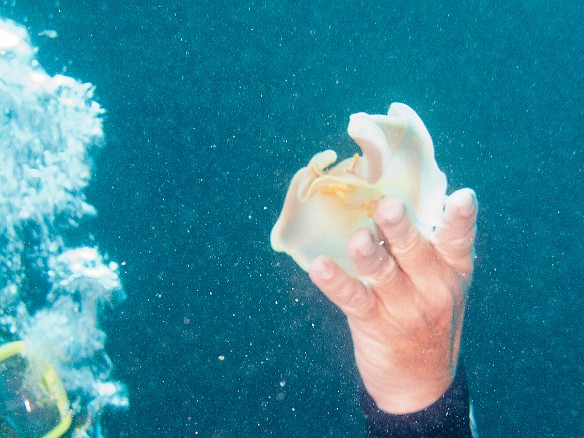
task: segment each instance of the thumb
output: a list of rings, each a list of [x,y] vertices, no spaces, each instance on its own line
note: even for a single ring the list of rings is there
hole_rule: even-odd
[[[455,192],[449,196],[445,204],[442,224],[438,226],[435,232],[436,240],[436,247],[448,264],[456,269],[466,272],[472,271],[473,259],[473,249],[476,232],[476,223],[478,206],[475,193],[470,189],[463,189]]]

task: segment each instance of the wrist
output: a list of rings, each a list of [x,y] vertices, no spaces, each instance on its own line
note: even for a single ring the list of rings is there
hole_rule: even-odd
[[[421,356],[410,357],[404,356],[396,357],[395,352],[393,357],[384,356],[381,360],[374,361],[368,356],[356,354],[357,365],[366,390],[375,401],[378,407],[384,411],[396,414],[402,414],[421,410],[435,402],[448,388],[454,380],[456,367],[451,358],[438,350],[432,355],[429,350],[424,350],[425,354]]]
[[[429,381],[414,379],[403,379],[397,384],[393,385],[389,384],[377,385],[364,382],[365,389],[371,396],[380,410],[393,414],[405,414],[422,410],[436,402],[448,389],[451,385],[454,379],[454,375],[450,373],[440,378]]]
[[[379,409],[371,395],[365,391],[361,390],[361,405],[367,419],[368,436],[430,436],[472,438],[472,433],[469,424],[469,397],[464,368],[459,364],[455,378],[444,394],[439,397],[434,403],[420,410],[405,414],[392,414]]]

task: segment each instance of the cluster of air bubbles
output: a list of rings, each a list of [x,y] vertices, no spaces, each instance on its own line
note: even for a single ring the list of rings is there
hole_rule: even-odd
[[[62,236],[78,227],[81,220],[95,215],[97,211],[86,201],[84,190],[91,178],[91,151],[103,144],[102,109],[93,99],[94,87],[62,75],[51,76],[44,71],[36,59],[36,52],[25,29],[11,21],[0,19],[0,306],[0,342],[23,340],[35,355],[50,363],[59,376],[72,402],[73,413],[86,416],[88,420],[83,430],[96,436],[100,435],[99,416],[104,407],[127,407],[127,392],[123,384],[112,379],[113,365],[104,348],[106,336],[100,325],[101,314],[125,298],[116,263],[104,259],[96,247],[77,247]]]

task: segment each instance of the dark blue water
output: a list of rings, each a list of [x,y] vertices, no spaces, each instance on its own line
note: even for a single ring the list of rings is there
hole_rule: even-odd
[[[130,388],[131,410],[106,417],[109,436],[361,436],[364,423],[355,397],[356,377],[350,340],[342,315],[320,295],[290,258],[271,252],[268,235],[278,214],[290,177],[316,152],[330,146],[346,156],[355,151],[344,131],[351,112],[384,113],[392,101],[404,101],[418,112],[434,138],[438,162],[447,175],[451,189],[471,186],[478,193],[480,208],[476,273],[467,315],[463,350],[481,437],[584,437],[584,351],[582,265],[584,217],[583,173],[584,41],[582,2],[506,1],[421,2],[361,1],[207,1],[16,1],[2,3],[1,15],[25,23],[39,48],[41,64],[52,73],[61,72],[96,85],[98,101],[107,109],[105,130],[108,144],[95,159],[95,173],[88,197],[100,214],[87,228],[113,260],[124,261],[122,277],[129,299],[104,322],[118,375]],[[46,28],[58,31],[58,38],[34,37]]]

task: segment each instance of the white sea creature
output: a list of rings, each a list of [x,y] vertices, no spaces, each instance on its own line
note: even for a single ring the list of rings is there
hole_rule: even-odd
[[[407,104],[393,103],[390,107],[387,115],[352,114],[347,132],[362,150],[362,157],[357,154],[332,166],[337,161],[337,155],[332,149],[315,154],[306,167],[299,170],[293,178],[288,190],[282,211],[271,233],[271,243],[274,250],[287,253],[306,271],[315,257],[326,254],[333,259],[350,274],[355,275],[351,262],[345,248],[346,239],[357,229],[365,227],[377,232],[372,216],[378,201],[385,196],[394,196],[400,198],[408,208],[421,232],[428,237],[440,219],[446,193],[446,177],[439,169],[435,160],[432,140],[420,117]]]

